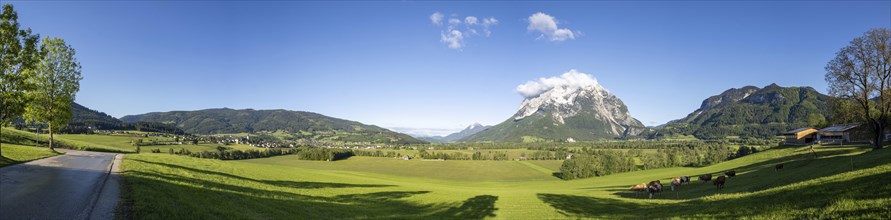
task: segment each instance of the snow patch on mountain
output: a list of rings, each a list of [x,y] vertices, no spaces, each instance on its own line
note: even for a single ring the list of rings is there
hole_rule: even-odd
[[[541,78],[535,81],[529,81],[516,87],[518,92],[525,97],[513,119],[520,120],[540,112],[553,118],[555,125],[565,124],[565,119],[572,117],[582,112],[593,113],[594,117],[609,124],[611,133],[615,135],[624,135],[629,127],[643,127],[641,123],[630,116],[621,100],[599,84],[593,76],[573,69],[559,76],[545,78]]]

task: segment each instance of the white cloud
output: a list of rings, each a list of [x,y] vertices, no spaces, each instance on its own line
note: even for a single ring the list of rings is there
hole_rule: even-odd
[[[478,18],[474,16],[467,16],[465,19],[465,24],[468,25],[474,25],[478,24]]]
[[[499,23],[498,20],[492,17],[488,17],[490,18],[484,18],[483,21],[483,26],[487,26],[486,27],[498,24]]]
[[[441,42],[445,43],[447,44],[449,48],[455,49],[459,49],[463,48],[464,44],[464,36],[462,32],[457,30],[451,30],[447,33],[441,33]]]
[[[451,25],[456,25],[461,24],[461,20],[459,19],[454,18],[450,18],[448,22],[450,26]]]
[[[467,16],[462,19],[455,14],[451,14],[447,20],[443,14],[439,12],[435,12],[430,17],[431,22],[441,27],[444,22],[448,24],[441,30],[440,37],[440,41],[452,49],[461,50],[466,45],[465,40],[474,36],[480,36],[483,34],[488,38],[491,34],[490,27],[498,24],[498,20],[493,17],[484,18],[481,20],[475,16]]]
[[[488,17],[490,18],[484,18],[482,23],[483,29],[487,38],[489,36],[491,35],[491,31],[489,31],[489,27],[495,25],[499,24],[498,20],[492,17]]]
[[[438,25],[442,25],[442,23],[444,16],[443,14],[439,12],[436,12],[431,15],[430,14],[430,19],[433,24]]]
[[[564,41],[568,39],[575,39],[575,34],[572,30],[565,28],[559,28],[558,26],[559,22],[554,17],[543,13],[539,12],[532,15],[528,18],[529,25],[526,30],[540,32],[541,36],[538,38],[546,37],[550,41]]]
[[[575,90],[593,85],[598,85],[597,80],[592,75],[580,72],[574,69],[573,69],[559,76],[550,77],[544,78],[544,77],[534,81],[528,81],[525,83],[517,86],[516,91],[526,98],[534,97],[555,87],[562,87],[568,90]]]

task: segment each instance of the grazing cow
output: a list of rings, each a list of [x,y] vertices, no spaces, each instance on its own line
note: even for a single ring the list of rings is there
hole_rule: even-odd
[[[690,182],[690,177],[688,176],[682,176],[681,178],[680,176],[681,183],[685,183]]]
[[[647,190],[649,194],[649,198],[652,198],[654,194],[662,191],[662,186],[661,181],[657,180],[653,181],[651,181],[648,185],[648,186]]]
[[[712,174],[703,174],[705,175],[700,175],[699,177],[699,181],[706,182],[710,181],[712,178]]]
[[[672,192],[673,191],[674,191],[676,186],[680,186],[682,181],[681,178],[672,178],[670,184]]]
[[[639,194],[644,191],[648,191],[647,190],[648,187],[646,183],[642,183],[640,184],[636,184],[638,185],[631,186],[630,190],[636,192],[634,193],[639,195]]]
[[[725,175],[729,177],[733,177],[736,176],[736,171],[734,170],[730,170],[732,171],[725,172]]]
[[[775,171],[777,171],[784,168],[784,164],[780,163],[780,164],[775,165]]]
[[[718,176],[713,182],[713,183],[717,188],[718,190],[723,189],[724,186],[727,178],[724,176]]]

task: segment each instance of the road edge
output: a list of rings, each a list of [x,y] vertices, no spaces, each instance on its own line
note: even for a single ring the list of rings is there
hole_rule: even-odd
[[[88,214],[88,219],[115,219],[115,211],[120,200],[120,164],[125,154],[116,154],[107,171],[106,177],[101,184],[99,191]]]

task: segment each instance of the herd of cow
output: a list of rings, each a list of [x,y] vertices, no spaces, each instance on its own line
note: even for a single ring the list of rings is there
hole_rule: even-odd
[[[736,176],[736,170],[731,170],[724,173],[724,175],[718,176],[712,180],[714,175],[710,174],[705,174],[698,177],[699,181],[706,183],[710,181],[715,185],[718,190],[723,189],[728,179]],[[643,183],[631,186],[630,190],[639,193],[646,192],[649,194],[649,198],[652,198],[654,194],[662,192],[662,188],[663,186],[660,180],[655,180],[648,183]],[[672,191],[674,191],[676,187],[680,187],[682,184],[687,183],[691,181],[689,176],[683,176],[679,177],[671,178],[670,186]],[[782,164],[777,164],[775,167],[775,171],[783,169],[784,165]]]

